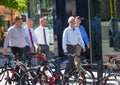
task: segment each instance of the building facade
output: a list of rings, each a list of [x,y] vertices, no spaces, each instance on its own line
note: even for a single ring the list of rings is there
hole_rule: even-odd
[[[0,6],[0,46],[3,46],[3,42],[4,40],[5,34],[7,30],[13,23],[16,16],[20,16],[20,13],[18,11],[12,10],[9,9],[3,6]]]

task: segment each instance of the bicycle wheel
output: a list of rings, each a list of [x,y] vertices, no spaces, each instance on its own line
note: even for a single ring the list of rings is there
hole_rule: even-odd
[[[47,85],[47,78],[46,76],[43,72],[39,71],[35,70],[37,69],[32,69],[28,70],[22,74],[19,82],[19,85]]]
[[[95,79],[94,75],[91,70],[85,69],[87,70],[83,71],[82,72],[84,76],[82,80],[84,81],[81,82],[85,82],[81,84],[84,85],[95,85]],[[86,79],[84,79],[84,78],[85,78]]]
[[[5,67],[3,66],[1,67],[0,68],[0,73],[2,73],[5,69]]]
[[[85,71],[81,70],[78,72],[73,72],[70,78],[69,79],[69,83],[77,85],[95,85],[95,78],[93,74],[90,70],[83,70]]]
[[[8,64],[3,65],[5,66],[0,67],[0,72],[1,74],[4,70],[9,69],[13,69],[11,68],[13,67]]]
[[[70,83],[71,85],[75,85],[73,84],[78,85],[82,85],[82,81],[84,81],[81,79],[86,79],[82,77],[86,77],[80,73],[80,74],[76,72],[73,73],[72,73],[70,77],[66,78],[68,77],[64,77],[64,81],[63,82],[67,80],[67,83],[62,83],[66,85]],[[69,78],[69,79],[68,80],[68,78]]]
[[[120,85],[120,74],[118,73],[111,73],[111,74],[107,76],[104,78],[103,79],[102,81],[101,79],[100,85]]]
[[[79,70],[79,71],[74,71],[74,72],[70,73],[71,75],[69,75],[70,76],[69,79],[67,77],[65,77],[66,79],[63,80],[63,82],[64,82],[64,80],[67,80],[67,83],[65,83],[65,84],[69,84],[70,83],[71,85],[95,85],[95,78],[93,74],[90,70]],[[64,75],[63,75],[64,76]],[[64,84],[64,83],[63,84]]]
[[[12,69],[5,69],[7,70],[3,70],[0,74],[0,85],[16,85],[16,83],[18,83],[20,76],[19,74]]]

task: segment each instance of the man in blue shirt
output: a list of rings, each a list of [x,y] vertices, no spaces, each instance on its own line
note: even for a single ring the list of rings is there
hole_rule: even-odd
[[[12,53],[15,55],[15,59],[18,60],[22,61],[27,59],[27,57],[28,57],[26,53],[31,51],[32,53],[34,50],[30,41],[29,37],[26,32],[24,28],[22,26],[23,21],[21,17],[16,17],[15,20],[15,24],[8,29],[6,37],[4,43],[4,47],[2,52],[4,55],[7,54],[7,47],[10,46],[11,48]],[[18,65],[15,69],[16,72],[21,73],[23,73],[21,72],[23,71],[19,72],[19,68]],[[18,82],[19,77],[16,75],[15,76],[15,80],[17,84]],[[25,54],[24,56],[22,55]]]
[[[26,32],[24,28],[22,26],[23,21],[21,17],[16,17],[15,22],[15,24],[9,28],[4,42],[4,47],[2,53],[5,54],[7,53],[7,47],[10,46],[11,48],[12,53],[17,56],[15,57],[20,60],[24,59],[22,54],[30,51],[33,52],[34,50],[30,41],[29,37]]]
[[[85,29],[81,24],[81,19],[78,15],[75,19],[76,28],[77,27],[79,27],[80,32],[84,41],[87,46],[87,48],[90,48],[90,44],[88,36]]]
[[[89,51],[89,48],[90,48],[90,42],[89,42],[89,39],[88,36],[84,27],[81,25],[81,17],[80,16],[78,16],[75,18],[75,26],[79,28],[79,30],[82,36],[83,40],[86,45],[88,50],[87,51]],[[84,53],[83,52],[81,53],[81,47],[80,46],[76,46],[79,47],[77,49],[79,49],[77,50],[77,54],[80,56],[80,54],[81,54],[85,56],[86,55],[85,52]],[[76,56],[75,58],[75,60],[79,64],[81,63],[78,60],[79,60],[79,57]],[[77,61],[78,61],[78,62]]]
[[[70,16],[68,20],[69,26],[66,28],[65,29],[63,33],[63,39],[62,43],[64,54],[74,54],[76,53],[76,47],[78,43],[83,49],[84,52],[85,50],[85,46],[81,35],[78,29],[74,26],[75,22],[75,20],[73,16],[71,16],[71,18]],[[70,56],[68,55],[68,62],[67,66],[65,70],[65,74],[68,75],[68,77],[66,77],[64,82],[65,84],[66,85],[67,81],[68,83],[68,78],[70,73],[72,73],[70,72],[75,70],[75,66],[74,59],[75,56]]]

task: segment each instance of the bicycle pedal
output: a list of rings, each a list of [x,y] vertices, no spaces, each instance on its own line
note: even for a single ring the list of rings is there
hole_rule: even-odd
[[[64,76],[68,78],[69,76],[69,74],[65,74]]]

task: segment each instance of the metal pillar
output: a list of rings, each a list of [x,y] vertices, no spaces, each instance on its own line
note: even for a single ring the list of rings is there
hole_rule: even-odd
[[[97,84],[95,85],[99,85],[101,80],[102,78],[103,80],[103,61],[101,60],[100,59],[97,63],[97,73],[98,71],[97,78]]]
[[[30,18],[30,0],[27,0],[27,8],[28,14],[28,18]]]

